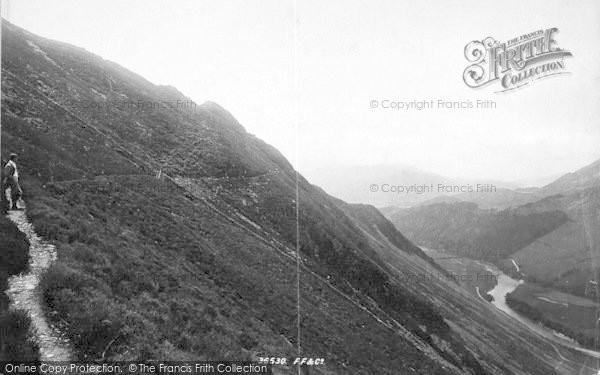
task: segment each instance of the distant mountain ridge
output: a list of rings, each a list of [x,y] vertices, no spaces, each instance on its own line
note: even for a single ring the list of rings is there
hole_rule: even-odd
[[[575,192],[584,190],[593,187],[600,186],[600,159],[572,173],[568,173],[540,189],[540,194],[546,196],[556,194],[569,194]]]
[[[490,193],[462,193],[450,196],[446,195],[433,198],[419,203],[421,205],[425,205],[443,202],[458,202],[460,201],[477,203],[482,208],[494,208],[501,209],[518,206],[534,202],[549,196],[560,194],[569,194],[583,191],[600,185],[600,160],[599,160],[572,173],[568,173],[541,187],[515,188],[498,188],[496,192]]]
[[[312,182],[321,187],[329,193],[339,197],[344,200],[353,203],[371,204],[379,207],[394,206],[405,207],[419,204],[428,200],[446,197],[453,197],[461,193],[449,195],[443,191],[438,191],[438,185],[465,187],[470,185],[474,188],[478,184],[488,184],[493,185],[499,189],[518,188],[519,184],[491,180],[479,181],[474,179],[456,178],[451,178],[434,173],[427,172],[405,165],[377,165],[369,166],[327,167],[310,170],[306,172]],[[388,190],[396,186],[410,187],[427,186],[421,193],[415,188],[409,192],[396,193]],[[376,186],[378,190],[371,190],[372,185]],[[434,187],[432,192],[430,186]]]
[[[460,201],[477,203],[482,209],[493,208],[501,209],[518,206],[538,200],[551,195],[580,191],[600,184],[600,160],[571,173],[568,173],[541,187],[530,187],[517,183],[492,180],[479,180],[449,177],[423,171],[404,165],[386,165],[335,167],[326,167],[306,171],[313,183],[321,187],[328,192],[352,203],[366,203],[381,207],[406,207],[444,202],[456,202]],[[437,191],[438,184],[449,186],[460,186],[483,184],[493,185],[495,189],[491,192],[461,192],[449,194],[443,191]],[[395,186],[434,186],[433,192],[426,189],[420,194],[416,189],[406,192],[398,193],[388,191]],[[371,185],[375,185],[377,189],[371,190]],[[384,191],[383,185],[387,185],[387,191]]]

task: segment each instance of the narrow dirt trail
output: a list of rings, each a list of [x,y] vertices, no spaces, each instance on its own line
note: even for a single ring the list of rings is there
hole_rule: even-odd
[[[73,359],[72,351],[68,340],[61,336],[57,329],[48,322],[44,313],[42,298],[39,288],[39,280],[41,275],[56,259],[56,251],[54,246],[44,241],[36,234],[32,225],[28,221],[24,211],[9,211],[7,217],[16,224],[19,230],[25,234],[30,244],[29,253],[29,268],[26,273],[11,277],[8,281],[8,288],[6,293],[10,299],[11,308],[26,311],[32,322],[34,338],[40,349],[40,360],[45,361],[68,361]]]

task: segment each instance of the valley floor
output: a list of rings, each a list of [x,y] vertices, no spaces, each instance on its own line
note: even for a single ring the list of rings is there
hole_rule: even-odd
[[[565,355],[570,349],[574,349],[586,355],[584,366],[581,370],[590,373],[596,373],[591,363],[600,362],[600,352],[591,345],[585,345],[581,337],[576,336],[577,331],[569,331],[563,326],[549,324],[545,320],[543,325],[539,323],[540,319],[531,316],[520,309],[513,309],[514,305],[504,299],[507,292],[511,296],[515,296],[521,303],[534,304],[542,311],[551,313],[554,319],[558,319],[569,327],[579,327],[595,337],[595,331],[592,323],[597,306],[594,302],[583,298],[540,287],[536,285],[513,279],[504,274],[493,265],[467,258],[456,257],[443,252],[424,248],[424,251],[450,272],[457,275],[474,275],[489,272],[497,275],[497,283],[484,282],[476,277],[472,277],[467,281],[462,277],[461,287],[483,299],[486,294],[493,296],[492,304],[518,321],[531,332],[546,339],[560,359],[568,361]],[[567,330],[567,334],[559,333]],[[595,365],[600,369],[600,363]],[[576,337],[576,341],[569,337]]]

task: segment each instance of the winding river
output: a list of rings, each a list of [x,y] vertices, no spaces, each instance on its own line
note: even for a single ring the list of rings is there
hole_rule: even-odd
[[[516,319],[533,331],[539,335],[553,342],[562,346],[571,348],[587,354],[596,358],[600,358],[600,352],[584,348],[574,340],[556,332],[553,330],[533,321],[510,308],[506,303],[505,299],[505,295],[515,290],[523,281],[514,279],[508,276],[495,267],[486,263],[486,268],[496,274],[498,283],[493,289],[488,292],[495,299],[491,302],[495,307]]]

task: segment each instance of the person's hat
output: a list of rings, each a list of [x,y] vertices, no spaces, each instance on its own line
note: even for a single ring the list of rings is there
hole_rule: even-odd
[[[9,157],[10,159],[11,160],[15,158],[17,158],[18,155],[15,153],[11,153]]]

